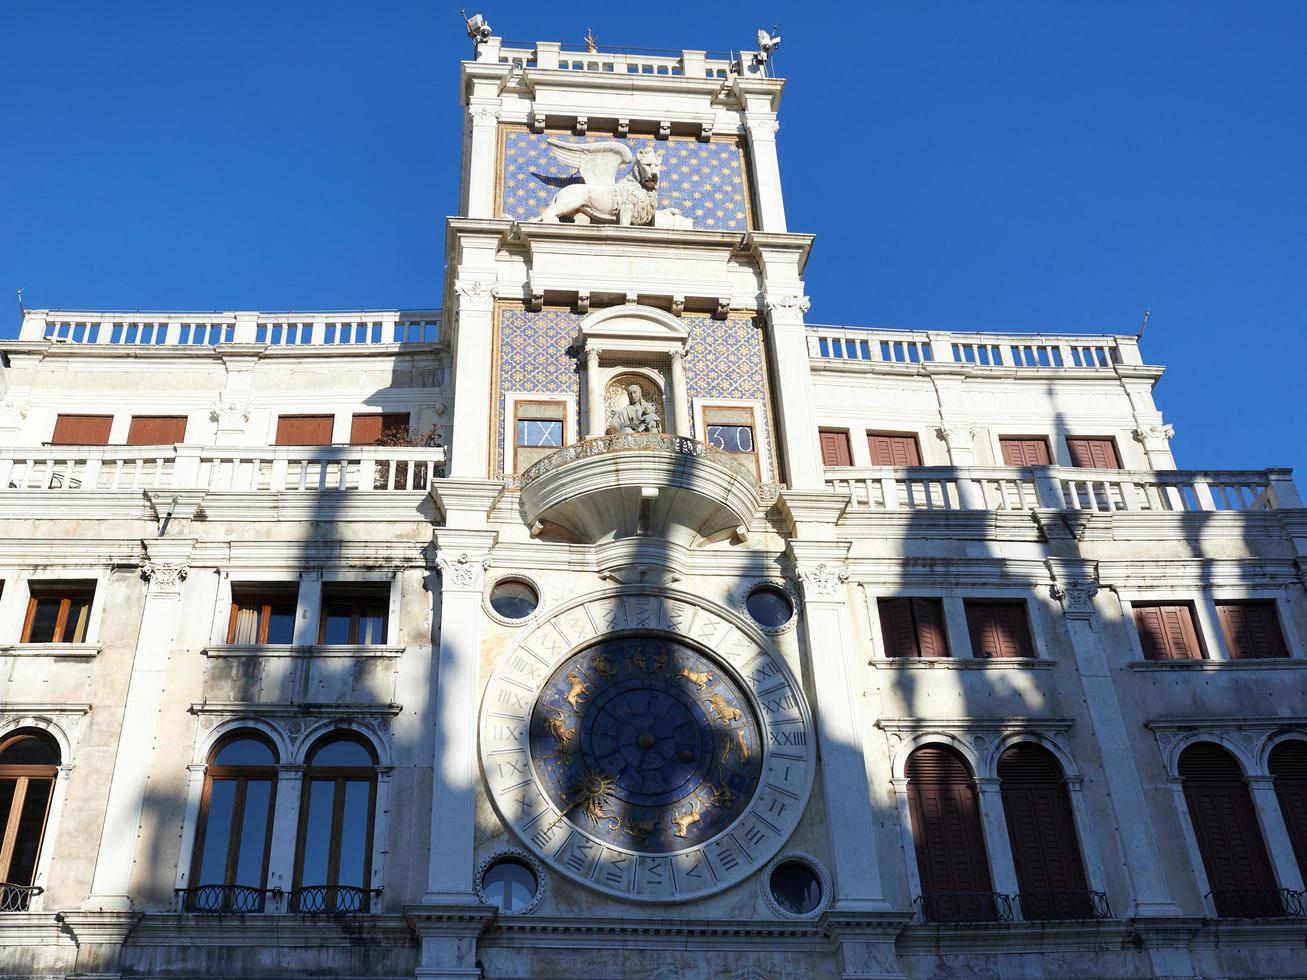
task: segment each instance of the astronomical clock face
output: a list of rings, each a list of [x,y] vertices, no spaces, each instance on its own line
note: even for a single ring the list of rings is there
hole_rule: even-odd
[[[724,889],[767,862],[794,829],[809,793],[813,763],[807,714],[799,689],[777,657],[715,611],[690,600],[658,595],[625,595],[593,600],[539,626],[503,658],[487,690],[481,720],[482,767],[498,811],[536,852],[564,873],[602,891],[647,900],[679,900]]]

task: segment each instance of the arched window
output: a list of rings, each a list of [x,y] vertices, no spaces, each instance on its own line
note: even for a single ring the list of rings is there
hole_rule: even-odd
[[[376,788],[376,757],[370,745],[353,734],[335,733],[318,742],[310,752],[301,805],[293,907],[300,912],[356,912],[369,910],[371,856]]]
[[[1239,764],[1229,752],[1214,743],[1198,742],[1183,751],[1178,768],[1189,813],[1218,915],[1225,917],[1258,918],[1284,915],[1284,910],[1249,791]]]
[[[1070,800],[1061,766],[1049,750],[1025,741],[1005,749],[998,763],[1001,793],[1018,884],[1020,908],[1025,919],[1036,920],[1091,918],[1093,910],[1081,857]]]
[[[987,921],[999,918],[986,853],[975,786],[965,761],[953,750],[940,746],[925,746],[914,751],[907,762],[908,796],[918,869],[921,878],[923,915],[930,921]]]
[[[33,891],[33,884],[60,759],[59,747],[49,736],[39,731],[27,729],[0,737],[0,884],[0,911],[27,911]]]
[[[187,893],[186,910],[202,912],[251,912],[263,909],[275,795],[277,757],[273,746],[261,736],[243,731],[222,741],[210,755],[203,792],[190,888]]]
[[[1307,741],[1292,739],[1278,743],[1272,750],[1269,757],[1269,770],[1298,865],[1302,875],[1307,879]]]

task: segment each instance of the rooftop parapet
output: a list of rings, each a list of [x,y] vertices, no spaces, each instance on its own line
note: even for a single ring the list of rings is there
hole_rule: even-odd
[[[439,310],[409,310],[309,312],[305,311],[271,312],[218,311],[194,312],[26,310],[18,339],[24,342],[48,341],[58,343],[101,346],[208,347],[226,344],[256,344],[291,347],[379,346],[401,344],[433,344],[441,342],[441,315]]]

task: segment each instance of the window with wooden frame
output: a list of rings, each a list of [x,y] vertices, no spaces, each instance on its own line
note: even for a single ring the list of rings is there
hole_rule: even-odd
[[[942,600],[937,598],[884,598],[877,600],[886,655],[891,658],[906,657],[946,657],[950,655],[944,622]]]
[[[524,400],[515,402],[513,450],[513,471],[520,474],[527,468],[565,445],[566,403],[554,400]]]
[[[94,582],[41,582],[31,581],[29,585],[30,596],[20,642],[29,643],[85,643],[95,586]]]
[[[965,600],[964,606],[974,657],[983,659],[1032,658],[1036,656],[1030,632],[1025,601],[1019,600]]]
[[[1092,918],[1093,913],[1068,790],[1060,762],[1047,749],[1029,742],[1020,742],[1004,750],[997,765],[1000,789],[1019,891],[1020,906],[1023,918],[1036,921]]]
[[[1074,467],[1118,470],[1122,467],[1115,440],[1107,437],[1067,437],[1067,445],[1071,463]]]
[[[1053,464],[1048,439],[1041,436],[999,436],[999,443],[1003,465],[1017,467],[1047,466]]]
[[[1177,765],[1187,806],[1217,914],[1227,918],[1263,918],[1284,916],[1284,907],[1244,772],[1234,757],[1224,748],[1212,742],[1197,742],[1184,750]]]
[[[1203,659],[1203,651],[1199,640],[1193,608],[1190,603],[1133,602],[1132,609],[1137,632],[1145,659],[1158,661]]]
[[[922,911],[927,921],[989,921],[998,917],[979,810],[978,797],[973,777],[964,760],[949,747],[929,745],[913,751],[906,766],[909,811],[921,888]]]
[[[822,429],[819,434],[823,465],[828,467],[845,466],[852,466],[848,430]]]
[[[866,435],[872,465],[902,467],[922,465],[919,445],[916,435],[909,433],[878,432],[868,431]]]
[[[127,445],[169,445],[184,442],[187,423],[187,416],[132,416],[127,437]]]
[[[1268,756],[1268,768],[1289,836],[1292,849],[1301,874],[1307,878],[1307,741],[1297,738],[1290,738],[1276,744]]]
[[[311,751],[304,777],[292,904],[295,912],[366,912],[369,906],[376,791],[376,757],[370,745],[355,735],[336,733],[323,738]]]
[[[51,445],[108,445],[113,416],[108,415],[71,415],[61,414],[57,416],[51,440]]]
[[[703,405],[701,413],[705,442],[716,449],[734,456],[750,468],[757,478],[761,478],[759,459],[757,447],[756,418],[752,408],[745,406]]]
[[[240,583],[232,585],[232,603],[227,639],[228,644],[292,644],[298,594],[296,583],[282,583],[264,584]]]
[[[354,445],[374,445],[384,439],[408,442],[409,437],[410,415],[406,412],[395,412],[391,413],[364,413],[352,415],[350,443]]]
[[[331,445],[333,440],[334,417],[330,415],[282,415],[277,418],[276,446]]]
[[[57,745],[44,731],[21,729],[0,738],[0,912],[26,912],[29,906],[61,755]]]
[[[323,585],[321,618],[318,643],[325,645],[381,645],[386,642],[390,588],[388,583],[374,585],[359,583],[329,583]]]
[[[257,912],[263,909],[273,822],[278,759],[274,747],[260,735],[246,731],[225,738],[210,754],[203,788],[191,876],[185,903],[186,911],[223,912]]]
[[[1218,615],[1231,659],[1264,659],[1287,658],[1289,654],[1279,622],[1274,601],[1269,600],[1216,601]]]

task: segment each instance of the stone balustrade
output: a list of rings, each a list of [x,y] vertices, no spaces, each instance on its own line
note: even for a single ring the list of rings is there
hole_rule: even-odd
[[[257,344],[275,347],[299,348],[439,343],[440,339],[440,312],[436,310],[266,313],[254,312],[163,313],[26,310],[18,338],[20,342],[37,341],[81,345],[202,348],[230,344]]]
[[[518,69],[533,68],[619,74],[632,74],[727,79],[734,60],[728,55],[703,51],[657,52],[630,49],[620,52],[564,51],[558,42],[502,42],[496,37],[478,48],[478,60],[508,64]]]
[[[903,330],[809,325],[808,346],[810,358],[820,362],[843,361],[869,365],[879,364],[959,363],[978,366],[1017,369],[1073,369],[1110,371],[1117,365],[1137,365],[1142,363],[1136,337],[1099,335],[1062,336]]]
[[[1051,466],[1047,467],[842,467],[826,469],[825,482],[833,492],[850,494],[854,510],[959,510],[1026,511],[1042,508],[1108,513],[1131,512],[1200,512],[1278,510],[1303,506],[1290,470],[1240,471],[1120,471]]]
[[[79,446],[0,449],[0,488],[16,491],[131,491],[168,488],[236,492],[361,491],[365,492],[428,491],[432,478],[442,476],[446,455],[443,447],[317,446],[288,447],[213,447],[179,445],[171,446]]]

